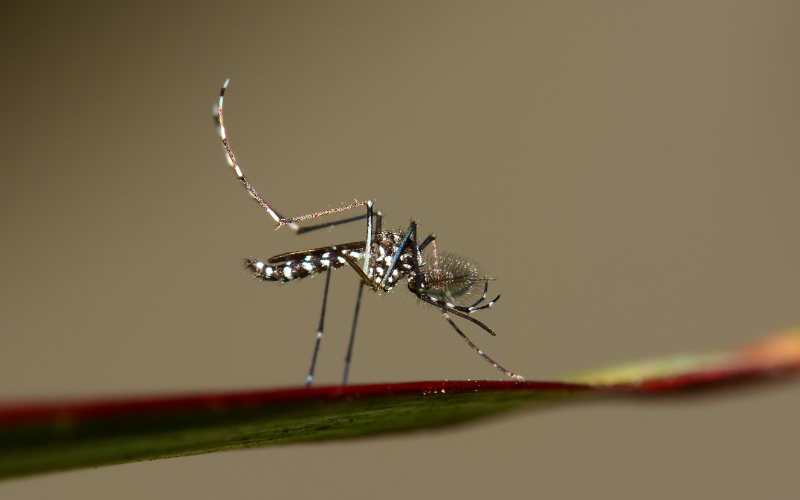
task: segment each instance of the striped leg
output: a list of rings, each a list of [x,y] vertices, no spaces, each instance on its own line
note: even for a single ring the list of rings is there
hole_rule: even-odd
[[[327,270],[326,277],[320,321],[318,330],[310,368],[308,377],[307,378],[306,387],[310,388],[313,380],[316,362],[324,328],[324,323],[329,286],[331,271],[334,266],[329,266]]]
[[[505,369],[488,356],[479,348],[473,343],[470,340],[458,327],[452,320],[444,309],[442,309],[443,316],[462,338],[474,351],[500,371],[506,375],[517,380],[524,381],[524,378]]]
[[[219,135],[229,164],[233,169],[237,177],[256,201],[277,223],[278,227],[289,226],[296,234],[347,223],[367,218],[366,246],[362,271],[367,274],[370,260],[372,238],[380,231],[380,223],[381,214],[378,213],[377,230],[373,230],[373,204],[372,200],[354,203],[346,206],[313,213],[293,218],[285,218],[279,215],[257,192],[245,177],[229,145],[224,124],[223,106],[225,93],[229,80],[228,78],[221,89],[219,100],[213,109],[213,114]],[[302,227],[296,223],[341,212],[366,205],[367,210],[365,215],[352,217],[342,220],[310,226]],[[316,361],[323,331],[325,311],[331,270],[333,266],[328,266],[321,317],[310,370],[307,380],[307,387],[312,384]],[[346,386],[354,338],[363,287],[363,282],[360,286],[353,323],[344,376],[342,384]],[[262,263],[253,263],[253,267],[259,264],[263,267]]]
[[[276,222],[279,228],[285,226],[289,226],[296,232],[303,232],[301,228],[297,223],[303,221],[332,214],[341,212],[365,205],[372,206],[371,200],[354,203],[346,206],[313,213],[293,218],[285,218],[281,216],[268,204],[262,199],[243,174],[229,145],[224,125],[223,108],[224,96],[229,80],[228,78],[221,89],[218,104],[213,107],[213,114],[218,132],[224,148],[229,165],[232,167],[237,177],[242,183],[251,195],[259,204]],[[361,218],[355,218],[352,220],[357,220]],[[335,225],[334,222],[329,225]]]

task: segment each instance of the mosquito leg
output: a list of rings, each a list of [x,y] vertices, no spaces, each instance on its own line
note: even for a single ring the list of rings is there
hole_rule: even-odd
[[[229,80],[228,78],[221,89],[218,105],[213,109],[213,113],[218,132],[224,148],[229,165],[233,168],[236,175],[251,195],[281,227],[283,225],[290,225],[295,231],[300,227],[283,218],[268,205],[257,193],[244,176],[238,164],[232,151],[229,146],[225,130],[223,112],[223,108],[224,96]]]
[[[419,293],[409,286],[409,289],[421,300],[438,308],[467,320],[475,324],[491,335],[496,336],[492,329],[480,321],[474,318],[467,313],[459,310],[452,306],[430,297],[423,293]]]
[[[475,352],[500,371],[506,375],[517,380],[524,381],[524,378],[505,369],[489,357],[470,340],[458,327],[452,320],[444,309],[442,309],[443,316],[463,339]]]
[[[462,312],[468,315],[473,313],[479,311],[490,308],[497,302],[501,296],[500,294],[487,304],[479,307],[475,307],[475,305],[466,307],[464,306],[457,306],[453,304],[449,303],[444,303],[440,302],[435,305],[441,307],[446,304],[449,310],[457,311]],[[484,299],[479,299],[479,303]]]
[[[220,92],[219,103],[213,108],[213,113],[218,132],[224,148],[229,165],[233,168],[236,175],[251,195],[259,204],[277,223],[279,228],[285,226],[289,226],[296,232],[300,232],[300,226],[296,223],[303,221],[352,209],[360,206],[371,205],[371,201],[358,202],[342,207],[335,208],[288,219],[281,216],[263,200],[249,182],[244,176],[237,162],[228,142],[224,124],[223,109],[224,96],[229,80],[228,78],[225,82]]]
[[[323,333],[326,308],[331,272],[333,266],[329,264],[327,270],[323,300],[319,326],[312,358],[309,374],[307,378],[306,387],[310,389],[313,379],[317,357]]]
[[[472,305],[467,307],[468,310],[472,311],[477,310],[476,307],[477,306],[486,299],[488,291],[488,281],[486,281],[485,284],[484,291],[481,297],[473,304]],[[491,303],[490,301],[490,306],[492,305],[494,301],[492,301]]]
[[[280,219],[278,228],[284,225],[289,225],[315,218],[342,212],[348,210],[366,205],[368,206],[368,214],[371,214],[372,200],[368,200],[366,201],[358,202],[345,206],[326,210],[296,217],[288,219]],[[330,225],[335,225],[334,223],[330,223]],[[367,215],[367,219],[371,216]]]
[[[414,258],[415,275],[414,277],[416,289],[420,290],[421,284],[421,278],[420,265],[422,258],[421,254],[421,250],[418,244],[417,235],[417,223],[414,221],[412,221],[410,230],[414,231],[413,232]]]
[[[300,227],[296,230],[296,234],[301,234],[317,230],[331,227],[339,225],[343,225],[348,223],[366,219],[368,215],[364,214],[356,216],[342,219],[336,221],[307,226]]]
[[[416,245],[416,226],[415,229],[414,242],[417,249],[415,261],[415,277],[414,284],[417,290],[420,290],[421,284],[421,273],[420,266],[422,259],[422,252],[429,244],[433,243],[433,262],[434,260],[433,270],[434,274],[439,274],[438,255],[436,245],[436,234],[431,234],[423,241],[421,245]]]
[[[346,387],[348,379],[354,341],[361,301],[363,293],[364,285],[372,286],[371,280],[353,258],[343,252],[334,245],[330,251],[343,259],[358,273],[361,278],[354,315],[350,339],[346,359],[342,385]],[[378,221],[380,224],[380,211],[378,214]]]
[[[364,283],[360,281],[357,299],[351,333],[345,364],[342,386],[347,386],[349,371],[351,361],[355,335],[361,300],[364,287]]]
[[[362,280],[362,283],[371,287],[373,287],[373,284],[369,277],[365,274],[362,268],[355,260],[340,249],[336,246],[332,246],[331,251],[341,258],[355,270],[359,275]]]
[[[346,358],[342,386],[347,385],[357,324],[363,292],[365,282],[363,278],[367,276],[371,252],[370,253],[371,243],[374,235],[379,234],[381,230],[382,218],[382,212],[379,211],[373,215],[377,218],[373,227],[372,219],[373,217],[372,207],[372,202],[367,205],[367,217],[369,218],[367,232],[367,248],[365,254],[365,263],[363,267],[359,269],[353,258],[348,259],[346,255],[343,256],[354,269],[361,271],[362,277],[359,287],[352,326],[350,339]],[[343,254],[334,247],[333,251],[339,255]]]
[[[323,223],[310,226],[303,226],[298,228],[295,233],[297,234],[301,234],[317,230],[345,224],[365,219],[369,216],[364,214],[331,222]],[[377,212],[374,216],[377,220],[373,234],[378,235],[381,230],[380,217],[381,213]]]
[[[440,271],[439,266],[438,251],[435,239],[434,239],[432,243],[433,245],[433,254],[434,266],[433,270],[436,275],[439,275]]]
[[[484,306],[478,307],[477,306],[486,299],[488,290],[488,280],[485,284],[484,291],[482,297],[477,300],[473,305],[469,306],[457,306],[448,304],[454,309],[469,314],[478,311],[486,309],[491,308],[494,304],[501,296],[500,294],[494,299]]]
[[[419,250],[422,251],[427,247],[430,243],[435,242],[436,236],[435,234],[431,234],[424,240],[422,244],[419,245]],[[434,247],[435,249],[435,245],[434,243]]]
[[[439,274],[438,256],[436,244],[436,234],[430,234],[422,243],[418,248],[419,251],[418,256],[421,260],[421,253],[429,244],[433,243],[433,259],[434,263],[433,268],[433,273],[437,275]],[[419,276],[420,272],[419,267],[419,262],[417,262],[416,267],[416,271]],[[419,285],[418,279],[415,279],[415,285]]]
[[[370,276],[370,269],[371,252],[373,237],[373,203],[370,199],[367,203],[367,226],[365,242],[366,241],[363,265],[362,269],[365,275]]]
[[[476,311],[481,311],[485,309],[488,309],[493,306],[495,302],[496,302],[500,299],[501,295],[494,298],[487,304],[479,307],[475,307],[487,297],[483,297],[474,304],[468,307],[454,307],[454,309],[458,309],[459,311],[464,310],[464,312],[473,313]]]

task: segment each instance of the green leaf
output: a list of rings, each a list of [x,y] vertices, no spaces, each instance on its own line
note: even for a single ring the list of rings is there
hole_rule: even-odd
[[[792,330],[744,347],[716,353],[687,355],[627,365],[566,378],[558,382],[448,381],[291,389],[261,392],[203,394],[33,403],[0,403],[0,478],[210,452],[233,448],[337,439],[423,429],[456,424],[524,407],[536,408],[544,405],[593,398],[677,393],[686,390],[709,389],[741,382],[782,378],[800,371],[800,330]]]

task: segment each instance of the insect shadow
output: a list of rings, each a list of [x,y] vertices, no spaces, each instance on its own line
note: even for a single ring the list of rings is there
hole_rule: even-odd
[[[244,176],[229,145],[223,120],[223,100],[229,80],[221,88],[219,100],[213,107],[214,119],[229,163],[238,178],[256,201],[278,223],[278,228],[288,225],[296,234],[366,219],[366,240],[276,255],[265,262],[248,259],[243,264],[260,281],[288,282],[326,272],[325,286],[319,326],[306,385],[311,386],[323,331],[331,270],[348,266],[361,277],[345,365],[342,386],[347,384],[361,299],[365,286],[378,293],[389,292],[398,284],[406,283],[409,290],[420,300],[441,310],[443,317],[475,352],[507,376],[524,381],[522,376],[510,372],[489,357],[469,339],[453,321],[450,315],[461,317],[475,324],[493,336],[493,330],[471,315],[492,307],[500,295],[485,304],[490,278],[482,273],[478,265],[454,254],[437,252],[436,236],[432,234],[419,244],[417,236],[417,221],[412,221],[406,230],[383,230],[381,212],[374,211],[372,200],[358,202],[345,206],[292,218],[283,218],[264,201]],[[354,209],[365,206],[366,214],[331,222],[301,227],[300,222]],[[423,253],[430,246],[432,250],[429,258],[424,258]]]

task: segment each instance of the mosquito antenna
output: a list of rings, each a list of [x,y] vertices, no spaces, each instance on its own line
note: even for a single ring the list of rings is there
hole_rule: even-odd
[[[458,327],[452,320],[444,309],[442,309],[443,316],[463,339],[475,352],[500,371],[506,375],[517,380],[524,381],[524,378],[520,375],[515,374],[505,369],[489,357],[468,338]]]

